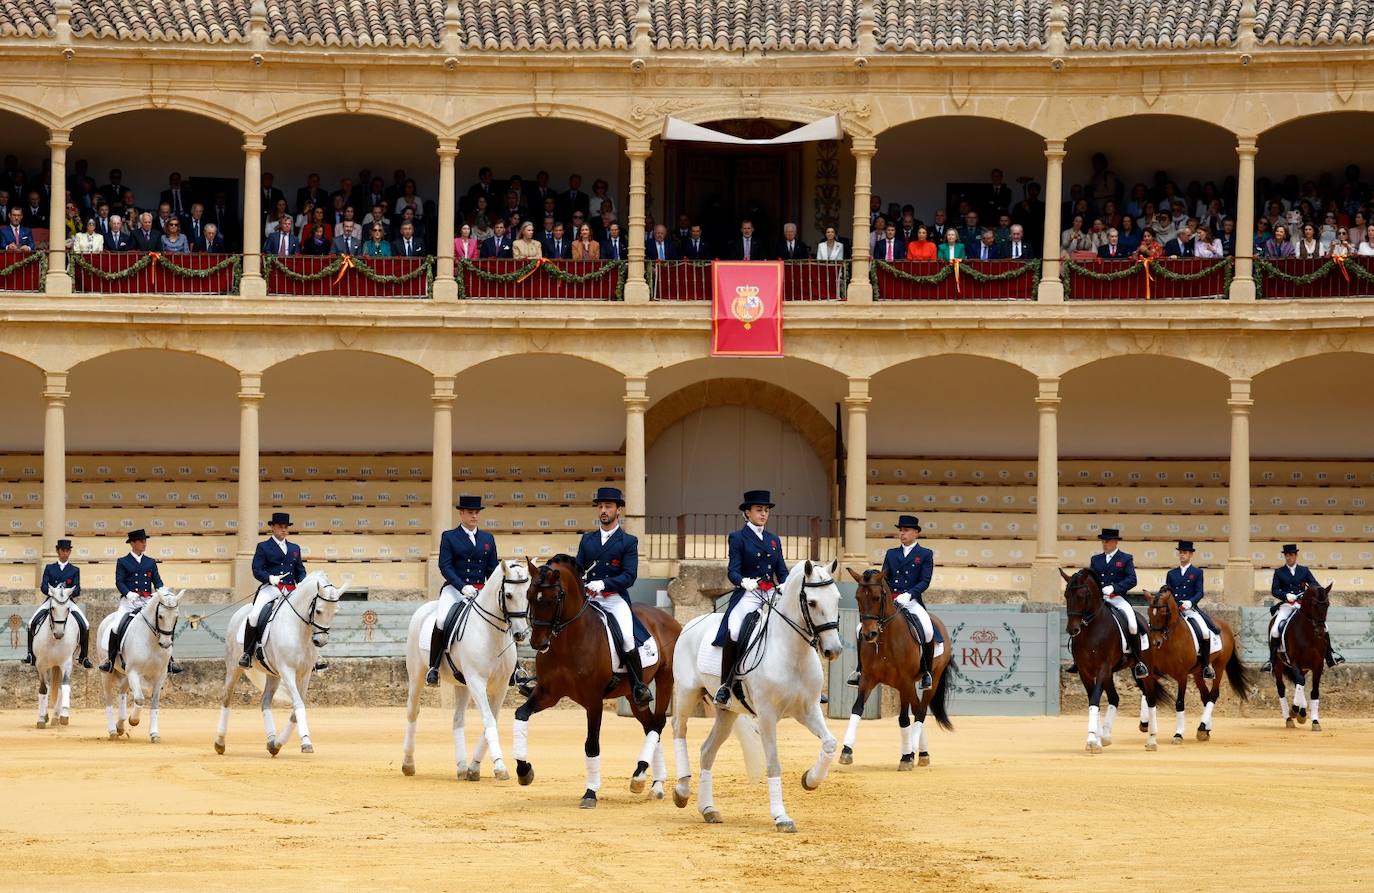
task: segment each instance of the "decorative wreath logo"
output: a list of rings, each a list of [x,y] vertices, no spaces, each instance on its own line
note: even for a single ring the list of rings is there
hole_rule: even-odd
[[[951,661],[949,667],[954,677],[953,691],[957,693],[1003,695],[1023,693],[1029,698],[1033,698],[1036,692],[1021,683],[1007,684],[1017,671],[1022,649],[1020,637],[1010,625],[1004,622],[1000,625],[1010,638],[1012,645],[1012,653],[1005,672],[993,680],[974,680],[965,675],[957,662]],[[970,637],[973,642],[985,642],[996,639],[995,633],[988,630],[979,629]],[[956,645],[966,624],[961,622],[950,633],[951,649]]]
[[[763,302],[759,297],[759,287],[751,285],[741,285],[736,288],[736,296],[731,306],[732,315],[743,324],[746,331],[752,327],[752,323],[756,321],[763,315],[764,309]]]

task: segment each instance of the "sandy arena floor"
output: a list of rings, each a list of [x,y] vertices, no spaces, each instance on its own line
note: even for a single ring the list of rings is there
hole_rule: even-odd
[[[1270,890],[1279,876],[1305,889],[1366,889],[1374,877],[1374,721],[1325,716],[1326,731],[1285,730],[1278,719],[1218,717],[1214,739],[1147,753],[1131,722],[1118,725],[1116,743],[1098,757],[1083,753],[1085,720],[1077,716],[1022,719],[958,718],[956,734],[931,730],[932,767],[898,774],[895,720],[864,723],[853,767],[838,766],[818,792],[804,793],[797,779],[814,758],[816,744],[799,725],[783,730],[785,796],[800,833],[786,836],[772,830],[764,785],[745,785],[739,748],[732,739],[717,766],[717,801],[727,823],[707,827],[695,811],[629,794],[626,782],[641,738],[632,719],[605,717],[602,803],[594,812],[576,808],[583,786],[581,711],[549,711],[531,722],[531,750],[538,778],[531,788],[486,777],[478,784],[455,781],[446,711],[421,714],[416,778],[401,775],[402,709],[320,708],[313,713],[314,756],[301,755],[296,741],[275,760],[264,751],[259,713],[239,710],[232,719],[227,756],[212,751],[214,711],[165,711],[162,744],[149,745],[144,725],[130,741],[105,741],[103,713],[80,710],[69,727],[37,731],[30,711],[0,712],[0,851],[0,889],[11,890],[659,890],[813,889],[818,890],[1067,890]],[[694,765],[706,721],[695,719],[690,737]],[[503,746],[509,754],[510,712],[502,717]]]

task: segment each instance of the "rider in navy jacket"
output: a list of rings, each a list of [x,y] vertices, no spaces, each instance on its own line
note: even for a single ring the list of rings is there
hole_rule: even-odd
[[[1132,672],[1137,678],[1145,678],[1150,672],[1139,656],[1141,648],[1137,618],[1134,610],[1125,597],[1129,591],[1137,586],[1137,577],[1132,556],[1119,549],[1120,531],[1113,528],[1103,528],[1097,536],[1104,549],[1090,558],[1090,567],[1100,582],[1104,600],[1112,609],[1117,611],[1126,626],[1126,640],[1133,662]],[[1071,663],[1064,672],[1077,672],[1076,663]]]
[[[129,597],[131,593],[138,596],[145,596],[164,587],[157,561],[145,552],[148,537],[142,528],[130,532],[126,538],[126,543],[131,545],[131,552],[117,560],[115,568],[115,587],[123,599],[123,606],[129,614],[115,627],[106,661],[99,668],[104,672],[113,672],[114,661],[122,645],[123,633],[137,606]],[[169,656],[168,673],[181,673],[182,668]],[[140,547],[138,552],[132,551],[135,546]]]
[[[499,560],[494,535],[477,527],[483,505],[480,495],[460,495],[457,506],[460,516],[460,525],[441,534],[439,568],[446,585],[441,588],[434,629],[431,635],[429,663],[425,684],[433,686],[439,685],[439,667],[454,625],[465,603],[464,599],[475,595],[496,570]],[[517,664],[516,680],[521,675]]]
[[[80,632],[80,650],[78,661],[84,668],[91,668],[92,664],[88,658],[89,626],[83,613],[75,604],[81,593],[79,568],[69,561],[73,544],[70,539],[58,539],[56,548],[59,561],[45,565],[40,584],[40,591],[47,597],[53,587],[63,588],[72,587],[70,598],[73,604],[72,614],[76,619]],[[28,627],[28,637],[27,654],[23,662],[32,665],[36,663],[33,651],[33,642],[38,628],[49,614],[46,601],[32,617]]]
[[[746,525],[728,536],[728,578],[735,587],[712,644],[722,648],[722,683],[716,694],[715,703],[720,706],[728,704],[740,653],[739,642],[747,642],[767,592],[785,581],[788,571],[783,556],[779,538],[765,528],[768,514],[774,506],[767,490],[746,491],[739,508],[746,516]]]
[[[1320,589],[1320,585],[1310,569],[1297,563],[1299,552],[1297,544],[1285,544],[1282,549],[1286,564],[1274,570],[1271,585],[1271,596],[1277,600],[1270,608],[1271,616],[1302,597],[1305,583]],[[1271,672],[1279,644],[1276,636],[1278,625],[1277,619],[1272,625],[1269,643],[1271,660],[1262,667],[1262,672]],[[1346,661],[1344,657],[1335,653],[1328,633],[1326,644],[1326,661],[1329,668]]]
[[[931,549],[916,545],[909,554],[904,556],[902,546],[893,547],[886,552],[882,568],[883,573],[894,593],[909,593],[914,600],[924,605],[923,594],[931,585],[934,567],[934,553]]]
[[[605,591],[618,593],[628,601],[630,590],[637,578],[638,566],[638,543],[637,538],[618,527],[603,546],[600,531],[594,530],[583,534],[576,555],[577,564],[587,573],[587,582],[602,581],[605,585]]]
[[[585,533],[580,540],[575,560],[585,573],[585,596],[604,611],[608,622],[619,631],[623,664],[631,686],[631,696],[640,706],[650,703],[651,695],[644,683],[644,670],[634,637],[633,614],[629,590],[637,578],[638,566],[638,540],[620,527],[620,516],[625,504],[622,491],[614,487],[602,487],[597,490],[594,501],[598,514],[599,528]]]
[[[305,579],[307,572],[302,559],[301,547],[286,538],[292,522],[287,512],[273,512],[269,524],[272,536],[257,545],[251,567],[253,575],[260,585],[255,593],[244,631],[244,649],[238,663],[241,667],[250,668],[255,650],[261,638],[260,617],[263,607],[290,591]],[[317,663],[317,669],[325,666]]]
[[[273,537],[258,543],[252,562],[252,572],[255,579],[261,584],[270,584],[272,577],[278,577],[280,582],[295,586],[303,582],[307,574],[300,547],[289,541],[285,541],[285,552]]]
[[[1215,673],[1210,663],[1210,640],[1204,637],[1213,634],[1219,634],[1220,630],[1215,623],[1197,604],[1205,597],[1204,569],[1192,565],[1193,545],[1192,541],[1179,541],[1178,546],[1180,561],[1187,562],[1167,571],[1165,586],[1174,596],[1185,619],[1195,612],[1207,628],[1198,631],[1198,660],[1205,679],[1215,678]]]

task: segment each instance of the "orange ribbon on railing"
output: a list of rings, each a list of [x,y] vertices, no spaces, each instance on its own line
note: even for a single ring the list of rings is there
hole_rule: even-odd
[[[347,272],[355,268],[353,256],[348,254],[344,254],[339,257],[340,263],[340,269],[333,283],[336,285],[340,282]]]
[[[1145,300],[1151,300],[1151,286],[1153,279],[1150,269],[1153,259],[1147,256],[1142,256],[1139,262],[1143,269],[1145,277]]]
[[[961,293],[960,271],[961,259],[959,258],[951,258],[951,263],[953,267],[953,276],[956,286],[956,293]]]
[[[521,284],[536,273],[549,259],[541,257],[534,259],[535,263],[529,270],[515,281],[515,284]]]
[[[1333,255],[1332,260],[1338,268],[1347,284],[1350,282],[1350,277],[1345,263],[1346,259],[1346,255]]]

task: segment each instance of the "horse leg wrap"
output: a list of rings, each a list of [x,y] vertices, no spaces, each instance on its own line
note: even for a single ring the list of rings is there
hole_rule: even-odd
[[[640,752],[638,762],[647,766],[651,762],[655,750],[659,742],[659,732],[651,731],[646,736]]]
[[[714,805],[713,798],[713,774],[711,769],[704,769],[700,772],[698,788],[698,799],[699,807],[703,810]]]
[[[843,746],[847,748],[852,748],[856,742],[858,729],[862,718],[860,714],[851,714],[843,741]]]
[[[781,777],[768,777],[768,785],[770,812],[775,821],[785,816],[785,810],[783,805],[782,788],[782,781]]]
[[[587,789],[595,792],[599,791],[601,784],[600,756],[593,757],[585,757],[586,771],[586,785]]]
[[[512,753],[514,758],[519,761],[528,761],[528,720],[516,719],[513,723],[513,746]]]
[[[675,755],[675,765],[679,778],[689,777],[691,773],[689,769],[690,761],[686,737],[675,737],[673,742]]]
[[[663,748],[660,741],[655,748],[652,761],[652,775],[653,781],[658,782],[665,781],[667,777],[666,760]]]
[[[1090,736],[1097,736],[1099,733],[1099,706],[1090,706],[1088,712],[1088,732]]]

